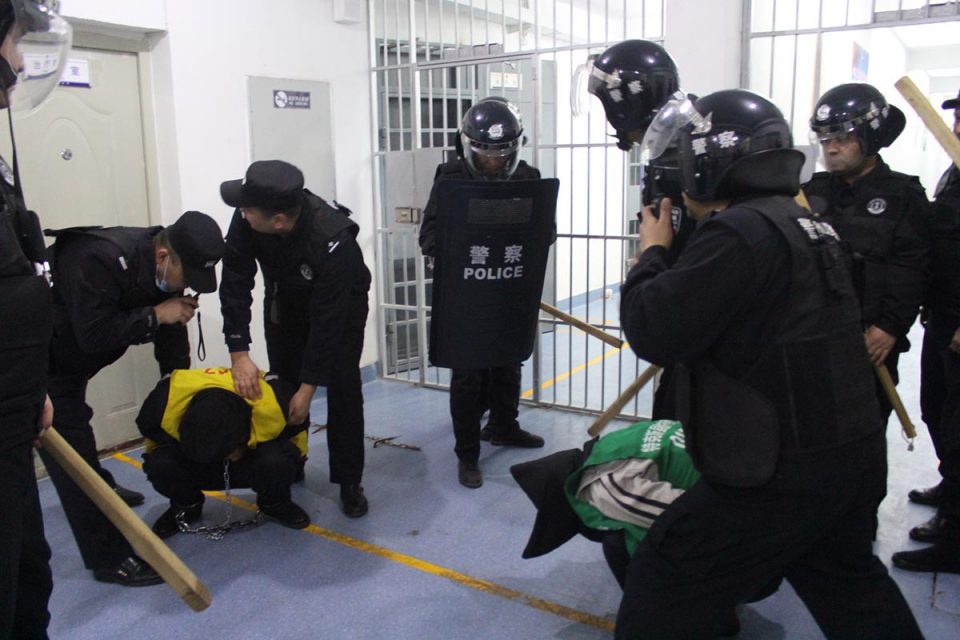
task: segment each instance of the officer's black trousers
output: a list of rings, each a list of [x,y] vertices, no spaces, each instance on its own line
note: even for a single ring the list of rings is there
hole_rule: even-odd
[[[273,505],[290,499],[290,487],[294,481],[300,466],[300,451],[290,440],[275,440],[259,444],[255,449],[247,451],[240,460],[229,464],[229,479],[231,488],[251,488],[256,492],[258,505]],[[170,500],[173,505],[183,507],[194,505],[204,500],[201,490],[221,490],[225,488],[224,467],[222,462],[201,464],[188,460],[176,445],[163,445],[144,455],[144,470],[155,489]]]
[[[330,482],[342,484],[357,484],[361,482],[364,464],[364,421],[362,383],[359,365],[363,349],[364,331],[368,310],[367,293],[356,293],[348,297],[349,305],[343,331],[341,347],[336,357],[327,389],[327,426],[326,433],[329,455]],[[284,382],[299,386],[301,364],[307,336],[301,331],[290,331],[265,319],[265,334],[271,371],[277,373]]]
[[[940,508],[940,513],[960,523],[960,355],[948,349],[954,333],[960,325],[960,318],[934,312],[930,315],[925,329],[921,359],[921,388],[920,395],[922,418],[929,430],[940,465],[939,470],[943,478],[944,500]]]
[[[133,554],[133,549],[119,531],[103,514],[51,456],[41,448],[40,455],[57,491],[86,568],[92,569],[113,567],[125,558]],[[102,468],[98,459],[95,439],[90,421],[94,413],[84,400],[89,377],[83,374],[51,376],[48,391],[54,407],[54,426],[60,434],[92,468],[98,472],[111,486],[115,486],[112,476]]]
[[[31,441],[0,451],[0,551],[0,640],[47,638],[46,629],[50,618],[47,607],[53,584],[49,565],[50,549],[44,536],[42,513],[38,495]],[[36,424],[37,410],[0,415],[3,427],[11,426],[14,421],[30,420],[30,424]]]
[[[616,639],[679,639],[711,637],[725,613],[783,577],[789,581],[828,638],[891,638],[902,639],[923,638],[912,614],[894,581],[872,550],[875,514],[886,490],[885,444],[881,433],[864,440],[793,463],[781,463],[775,479],[761,488],[740,489],[699,481],[657,519],[629,564],[625,589],[617,620]]]
[[[483,414],[490,409],[489,427],[501,433],[520,428],[517,420],[521,378],[521,363],[517,362],[505,366],[488,369],[452,369],[450,392],[450,408],[455,438],[455,451],[459,459],[468,462],[477,462],[480,451],[480,424]]]

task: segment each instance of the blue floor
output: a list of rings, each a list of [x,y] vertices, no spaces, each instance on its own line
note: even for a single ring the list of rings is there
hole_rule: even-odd
[[[40,482],[47,536],[53,550],[54,591],[51,603],[51,638],[135,638],[139,640],[182,638],[387,638],[580,639],[609,638],[620,590],[605,566],[599,545],[578,538],[541,559],[520,559],[534,516],[533,507],[509,477],[509,465],[554,451],[579,446],[593,417],[550,409],[521,406],[521,424],[547,438],[547,448],[537,451],[485,447],[480,458],[486,484],[474,491],[458,485],[446,393],[392,381],[374,381],[365,386],[367,432],[423,447],[421,452],[368,444],[364,485],[371,504],[368,516],[352,521],[339,512],[336,487],[327,482],[327,458],[323,434],[312,435],[306,482],[294,486],[294,499],[308,510],[317,528],[294,532],[273,523],[234,533],[217,542],[181,534],[170,539],[170,546],[213,592],[213,604],[205,613],[192,613],[167,586],[131,589],[96,583],[82,565],[53,488],[47,480]],[[921,432],[913,452],[907,452],[892,420],[889,439],[890,475],[888,496],[882,506],[877,553],[887,565],[892,551],[917,546],[907,540],[907,530],[933,515],[932,509],[907,503],[907,489],[936,483],[935,459],[916,410],[916,360],[912,354],[902,362],[902,393]],[[960,638],[960,575],[913,574],[892,570],[928,638]],[[743,639],[802,639],[823,637],[788,585],[771,597],[742,609]],[[166,502],[153,492],[139,468],[114,456],[104,462],[122,484],[147,493],[147,503],[135,510],[149,524],[165,510]],[[227,508],[221,500],[207,499],[206,522],[219,522]],[[322,399],[314,403],[314,419],[322,423],[325,412]],[[252,492],[240,490],[236,496],[253,503]],[[128,455],[139,461],[139,450]]]

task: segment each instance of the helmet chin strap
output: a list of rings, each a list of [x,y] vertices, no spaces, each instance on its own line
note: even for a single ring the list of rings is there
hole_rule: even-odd
[[[634,143],[628,139],[629,133],[630,132],[617,130],[614,136],[617,140],[617,146],[620,150],[625,151],[630,151],[634,145]]]

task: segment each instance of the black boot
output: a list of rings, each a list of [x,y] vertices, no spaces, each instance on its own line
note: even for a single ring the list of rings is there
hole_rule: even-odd
[[[483,483],[482,475],[477,462],[467,462],[462,460],[458,462],[458,481],[465,487],[473,489],[481,487]]]
[[[118,564],[111,567],[94,569],[94,578],[98,581],[133,587],[158,585],[164,581],[151,566],[138,556],[134,555],[124,559]]]
[[[342,484],[340,487],[340,493],[341,507],[344,514],[351,518],[358,518],[364,516],[368,511],[368,502],[364,495],[363,487],[359,484]]]
[[[184,521],[188,524],[196,523],[200,518],[202,511],[203,503],[200,502],[193,505],[182,507],[172,504],[154,523],[152,527],[153,532],[161,539],[166,539],[180,532],[179,526],[177,521],[177,517],[182,511]]]
[[[915,503],[931,506],[939,506],[941,503],[944,489],[943,484],[943,480],[939,483],[932,487],[920,489],[913,489],[908,494],[909,500]]]
[[[273,505],[260,505],[260,509],[262,513],[270,517],[286,527],[294,529],[302,529],[306,527],[310,524],[310,520],[309,515],[298,505],[289,499]]]
[[[505,429],[499,429],[490,425],[486,425],[481,431],[480,436],[481,440],[488,441],[495,446],[504,446],[524,448],[539,448],[544,446],[544,442],[543,438],[522,429],[517,426]]]
[[[121,486],[117,484],[114,488],[115,493],[130,507],[138,506],[143,504],[145,500],[145,496],[143,494]]]
[[[939,513],[929,520],[911,529],[908,536],[913,540],[920,542],[933,543],[948,541],[950,533],[945,530],[950,527],[946,519]]]
[[[893,553],[892,560],[893,565],[901,569],[918,572],[935,572],[960,573],[960,543],[946,544],[940,543],[918,550]]]

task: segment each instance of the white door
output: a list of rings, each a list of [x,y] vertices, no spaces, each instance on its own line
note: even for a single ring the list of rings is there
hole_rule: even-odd
[[[135,54],[87,49],[73,49],[69,58],[86,61],[90,70],[91,87],[58,87],[47,102],[30,114],[15,114],[15,132],[19,154],[20,169],[27,206],[38,213],[45,229],[84,225],[123,226],[149,226],[137,58]],[[99,449],[103,449],[139,437],[134,420],[139,407],[160,376],[152,354],[152,344],[129,349],[123,358],[96,376],[89,386],[87,400],[95,412],[93,423]],[[7,126],[0,126],[0,153],[12,164]]]

